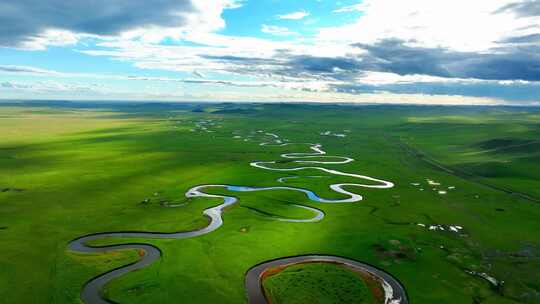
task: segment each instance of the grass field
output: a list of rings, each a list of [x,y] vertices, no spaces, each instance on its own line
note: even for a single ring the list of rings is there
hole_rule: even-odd
[[[240,203],[226,211],[222,228],[201,237],[181,240],[112,239],[98,242],[114,244],[140,242],[152,244],[162,249],[163,259],[147,268],[115,280],[105,289],[105,296],[118,303],[245,303],[244,274],[252,265],[281,257],[305,254],[339,255],[372,264],[398,277],[407,290],[411,304],[483,303],[487,304],[540,303],[540,173],[540,111],[533,108],[343,106],[210,104],[205,106],[135,105],[74,106],[37,104],[25,105],[10,104],[0,107],[0,278],[0,294],[4,303],[78,303],[81,287],[94,276],[136,260],[138,252],[122,251],[109,254],[80,254],[66,250],[69,241],[85,234],[109,231],[180,231],[197,229],[208,224],[201,211],[217,203],[211,199],[184,199],[184,193],[193,186],[204,184],[223,184],[253,186],[277,186],[279,177],[325,175],[313,170],[291,173],[262,170],[248,166],[250,162],[279,160],[283,152],[306,152],[307,146],[261,146],[256,130],[275,133],[294,142],[319,142],[330,155],[355,157],[356,162],[328,167],[392,181],[397,185],[391,189],[350,189],[363,195],[364,201],[353,204],[322,205],[308,200],[303,194],[287,191],[235,193],[217,189],[213,193],[238,196]],[[328,188],[329,184],[355,182],[349,178],[330,175],[323,178],[301,178],[287,180],[285,185],[310,189],[325,198],[343,198]],[[283,223],[269,217],[307,218],[310,212],[290,206],[296,202],[323,210],[326,217],[318,223]],[[288,281],[279,274],[266,286],[282,290]],[[312,283],[300,286],[299,295],[315,288]],[[505,282],[494,287],[484,276]],[[347,136],[322,135],[329,131]]]
[[[270,296],[271,302],[276,304],[285,303],[297,304],[308,303],[326,304],[337,303],[366,304],[376,303],[365,284],[358,275],[344,268],[335,265],[315,264],[303,264],[291,266],[287,268],[278,274],[270,277],[263,282],[266,293]]]

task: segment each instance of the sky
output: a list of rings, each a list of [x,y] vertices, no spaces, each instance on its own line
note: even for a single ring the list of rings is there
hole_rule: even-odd
[[[460,0],[444,1],[422,0],[173,0],[71,0],[0,0],[0,99],[192,101],[305,102],[437,104],[540,104],[540,0]]]

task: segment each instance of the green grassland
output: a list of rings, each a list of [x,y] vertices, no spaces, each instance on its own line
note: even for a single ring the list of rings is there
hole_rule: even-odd
[[[249,167],[249,162],[281,160],[280,153],[308,151],[305,145],[279,147],[258,145],[264,138],[236,139],[235,134],[247,136],[254,130],[273,132],[294,142],[320,142],[329,154],[356,158],[355,163],[324,166],[392,181],[397,185],[388,190],[359,188],[351,189],[363,195],[364,201],[353,204],[318,205],[299,193],[288,191],[233,193],[214,188],[213,193],[238,196],[240,203],[225,211],[223,227],[209,234],[185,240],[109,239],[98,244],[143,242],[159,246],[164,257],[144,270],[136,271],[112,282],[105,291],[108,298],[119,303],[245,303],[244,274],[249,268],[264,261],[301,254],[322,254],[343,256],[369,263],[388,271],[403,283],[413,304],[483,303],[487,304],[540,303],[540,204],[534,201],[540,197],[540,111],[530,108],[425,107],[274,105],[250,105],[216,104],[190,107],[150,106],[118,107],[114,105],[91,108],[37,105],[0,107],[0,294],[4,303],[79,303],[79,292],[86,281],[100,273],[137,260],[137,253],[129,251],[90,255],[67,251],[68,241],[86,234],[110,231],[180,231],[197,229],[208,224],[201,211],[220,202],[206,198],[184,199],[185,190],[200,184],[222,184],[256,186],[278,186],[276,179],[290,174]],[[353,179],[330,176],[287,180],[287,185],[309,189],[326,198],[342,198],[327,187],[331,184],[357,181]],[[267,215],[295,218],[310,218],[310,212],[290,206],[299,203],[321,209],[327,216],[319,223],[290,223],[276,221]],[[464,228],[460,232],[432,231],[419,225],[458,225]],[[505,284],[495,287],[482,278],[465,271],[488,274]],[[209,134],[196,126],[201,119],[214,121]],[[346,138],[320,135],[326,131],[348,132]],[[307,170],[289,175],[322,175],[320,171]],[[272,283],[277,289],[286,279],[279,279]],[[429,185],[428,179],[441,185]],[[300,287],[300,293],[312,287]]]
[[[346,269],[335,265],[314,263],[290,266],[278,274],[271,276],[263,282],[266,294],[270,297],[272,303],[279,304],[283,303],[298,304],[308,303],[319,304],[352,303],[350,304],[374,304],[376,303],[369,291],[367,286],[358,275]]]

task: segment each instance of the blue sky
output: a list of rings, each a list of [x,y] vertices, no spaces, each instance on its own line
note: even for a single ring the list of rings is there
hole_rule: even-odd
[[[447,104],[540,104],[540,0],[440,1],[346,0],[340,1],[318,0],[172,0],[122,1],[97,0],[90,2],[51,0],[36,3],[32,0],[0,0],[0,99],[140,100],[159,101],[308,101],[331,102]]]

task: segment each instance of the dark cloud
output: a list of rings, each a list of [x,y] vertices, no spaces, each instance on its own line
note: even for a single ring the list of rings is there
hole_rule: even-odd
[[[540,47],[535,44],[538,35],[531,35],[511,38],[501,42],[502,47],[482,53],[455,51],[443,48],[431,48],[411,46],[405,41],[394,39],[385,40],[372,44],[355,44],[367,52],[358,56],[334,57],[300,56],[294,55],[286,50],[281,51],[275,59],[250,58],[226,56],[214,57],[208,56],[204,58],[231,63],[232,72],[261,75],[267,73],[299,80],[336,80],[344,82],[338,85],[331,85],[331,89],[340,92],[357,94],[364,93],[374,93],[382,91],[401,94],[454,95],[495,98],[519,102],[526,102],[540,100],[540,84],[534,81],[540,81]],[[357,78],[368,72],[385,72],[403,75],[426,75],[447,78],[448,82],[420,82],[373,85],[358,83]],[[475,79],[478,81],[460,80],[450,80],[457,79]],[[519,82],[519,80],[532,82]]]
[[[290,77],[299,79],[320,80],[337,80],[348,81],[360,73],[365,69],[362,63],[355,58],[341,57],[322,57],[302,55],[283,55],[282,60],[271,68],[271,74],[275,76]]]
[[[215,56],[205,55],[199,57],[211,60],[230,64],[227,71],[239,74],[261,75],[291,77],[302,79],[309,79],[346,80],[363,70],[363,66],[356,58],[338,57],[321,57],[302,55],[292,55],[286,50],[280,50],[279,54],[273,58],[263,58],[228,56]]]
[[[540,33],[537,33],[528,35],[512,37],[503,40],[500,42],[505,43],[513,43],[517,44],[526,43],[540,43]]]
[[[392,39],[382,41],[372,45],[358,44],[354,45],[367,51],[359,60],[363,61],[363,66],[369,71],[389,72],[404,75],[418,74],[450,78],[472,78],[486,80],[515,80],[540,81],[540,50],[538,46],[518,47],[506,47],[493,50],[489,53],[478,53],[453,51],[441,48],[428,48],[409,46],[405,41]]]
[[[303,55],[294,55],[283,49],[275,58],[259,58],[228,56],[200,56],[203,58],[228,64],[227,71],[240,74],[261,75],[271,74],[275,76],[292,77],[298,79],[352,81],[365,72],[386,72],[401,75],[425,75],[446,78],[470,78],[484,80],[511,80],[540,81],[540,47],[534,43],[540,35],[531,35],[520,37],[510,38],[503,42],[502,47],[483,53],[465,52],[455,51],[443,48],[432,48],[411,46],[406,41],[395,39],[383,40],[373,44],[354,44],[367,52],[359,56],[331,57],[323,57]],[[518,42],[527,42],[531,43],[523,46]]]
[[[362,56],[363,63],[368,66],[370,70],[395,73],[401,75],[420,74],[444,77],[452,77],[451,73],[445,65],[449,63],[465,59],[467,54],[456,53],[440,48],[431,48],[413,47],[407,46],[403,40],[393,39],[387,39],[371,45],[365,44],[355,44],[354,46],[361,48],[369,52],[367,55]]]
[[[0,46],[18,46],[48,29],[56,29],[67,30],[75,32],[102,35],[113,35],[128,30],[145,26],[181,26],[185,24],[187,15],[196,11],[191,0],[147,0],[143,1],[125,0],[94,0],[90,1],[84,0],[0,0]]]
[[[429,83],[409,83],[378,85],[371,85],[351,84],[334,86],[334,89],[338,92],[354,94],[370,93],[374,93],[383,91],[398,94],[415,94],[438,95],[454,95],[492,98],[518,102],[523,102],[536,101],[540,100],[540,84],[531,83],[527,84],[508,84],[504,85],[497,83],[475,83],[457,82],[453,83],[435,82]]]
[[[350,58],[342,58],[338,57],[334,58],[326,57],[302,56],[295,56],[290,58],[288,64],[296,68],[306,72],[313,73],[334,73],[342,71],[353,71],[361,69],[361,64],[357,60]]]
[[[522,50],[520,49],[513,49],[510,53],[491,55],[478,55],[477,58],[470,59],[468,64],[462,67],[462,76],[466,78],[472,78],[490,80],[513,80],[540,81],[540,53],[531,53],[533,49],[538,49],[536,48]]]
[[[200,78],[204,78],[205,76],[204,74],[198,71],[193,71],[192,74],[197,77]]]
[[[522,1],[516,2],[508,4],[502,7],[495,12],[496,13],[512,12],[521,17],[527,17],[540,16],[540,0],[524,0]]]

